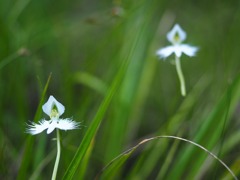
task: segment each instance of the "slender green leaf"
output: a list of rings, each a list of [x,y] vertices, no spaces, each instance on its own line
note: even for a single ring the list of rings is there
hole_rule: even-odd
[[[181,104],[179,108],[175,114],[169,119],[167,123],[160,127],[157,133],[155,134],[169,133],[171,134],[176,132],[181,126],[181,125],[194,107],[196,103],[196,102],[204,92],[204,89],[208,86],[210,82],[207,74],[202,77],[199,80],[194,87],[191,92],[189,92],[187,96]],[[167,149],[169,145],[169,141],[162,141],[161,143],[159,142],[154,142],[150,144],[147,148],[148,149],[142,156],[137,163],[134,168],[129,177],[129,179],[135,178],[136,175],[141,177],[143,178],[147,178],[154,168],[158,162],[161,156],[165,156],[165,153],[167,153]]]
[[[84,72],[79,72],[74,75],[74,80],[79,83],[83,83],[82,84],[91,88],[104,95],[106,94],[107,90],[107,86],[99,79],[88,73]]]
[[[80,145],[79,146],[77,151],[67,170],[64,175],[63,179],[72,179],[81,161],[85,155],[86,152],[89,147],[90,143],[93,139],[100,125],[103,118],[110,103],[120,84],[126,70],[126,68],[128,64],[127,60],[123,61],[123,62],[121,67],[109,90],[103,101],[100,106],[96,115],[89,127]]]
[[[92,152],[94,145],[94,139],[93,139],[87,150],[85,155],[82,160],[81,164],[81,168],[80,168],[78,173],[77,174],[78,180],[82,180],[86,179],[84,177],[86,173],[89,166],[88,167],[88,163],[89,163]]]
[[[27,171],[29,167],[30,163],[31,159],[32,161],[30,154],[32,154],[33,145],[34,141],[34,136],[28,135],[27,139],[25,143],[25,147],[23,157],[22,155],[22,160],[18,174],[17,178],[18,180],[27,179]],[[34,122],[38,121],[40,119],[42,111],[42,105],[44,101],[44,98],[46,94],[51,78],[51,73],[49,76],[46,84],[41,95],[41,97],[36,113],[34,117]]]
[[[231,116],[235,109],[240,97],[239,90],[240,92],[240,76],[238,76],[233,82],[226,92],[221,100],[212,112],[208,119],[204,120],[202,126],[199,130],[197,134],[196,133],[195,141],[205,145],[207,148],[212,149],[219,141],[219,137],[220,137],[225,119],[225,114],[228,110],[229,107],[229,119]],[[194,164],[191,164],[191,171],[188,171],[189,175],[189,177],[194,178],[195,175],[206,157],[202,154],[198,154],[197,150],[191,147],[186,147],[188,148],[183,149],[181,155],[174,165],[174,166],[171,170],[171,175],[167,177],[170,179],[177,179],[181,178],[186,171],[188,166],[189,167],[192,160],[194,157]],[[232,99],[230,107],[227,106],[227,102],[229,98],[229,92],[231,92],[231,99]]]
[[[110,131],[111,135],[109,141],[106,151],[105,161],[109,161],[113,157],[121,151],[123,146],[128,142],[125,141],[130,139],[134,136],[138,126],[139,121],[133,121],[130,119],[133,113],[136,113],[135,104],[136,98],[139,98],[139,91],[143,90],[139,88],[139,84],[143,75],[149,76],[144,72],[146,64],[156,64],[154,63],[149,63],[149,61],[155,61],[155,58],[145,59],[147,58],[146,54],[152,46],[151,45],[151,41],[154,37],[159,21],[157,21],[161,18],[162,12],[155,8],[160,6],[163,8],[166,1],[149,0],[151,1],[138,1],[141,3],[141,7],[134,4],[132,12],[129,17],[126,27],[127,30],[124,48],[121,56],[125,56],[124,55],[128,49],[132,48],[132,52],[129,57],[130,63],[118,95],[115,100],[115,102],[117,105],[114,111]],[[141,15],[145,15],[143,19],[139,18]],[[145,86],[152,80],[148,79],[149,81]],[[150,70],[154,72],[154,68]],[[151,17],[155,17],[154,19]],[[150,74],[150,78],[152,77]]]

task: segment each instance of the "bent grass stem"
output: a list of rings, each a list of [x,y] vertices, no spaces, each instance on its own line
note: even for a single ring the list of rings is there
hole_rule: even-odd
[[[207,149],[201,145],[190,140],[176,136],[163,135],[161,136],[157,136],[149,138],[143,140],[133,147],[125,151],[116,157],[112,160],[96,175],[95,180],[98,180],[105,170],[111,166],[115,161],[121,158],[125,155],[130,154],[135,151],[138,147],[144,144],[153,140],[162,139],[162,138],[173,139],[183,141],[191,144],[206,152],[207,153],[215,159],[221,164],[225,167],[235,180],[239,180],[232,170],[220,159],[214,154]]]

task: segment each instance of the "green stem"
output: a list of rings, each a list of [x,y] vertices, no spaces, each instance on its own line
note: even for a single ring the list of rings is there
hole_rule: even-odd
[[[185,96],[186,95],[185,82],[181,67],[180,58],[176,56],[175,55],[176,67],[177,73],[180,81],[181,91],[182,96]]]
[[[56,177],[59,163],[61,150],[60,143],[60,134],[58,129],[56,129],[57,133],[57,154],[55,163],[53,172],[52,176],[52,180],[56,180]]]

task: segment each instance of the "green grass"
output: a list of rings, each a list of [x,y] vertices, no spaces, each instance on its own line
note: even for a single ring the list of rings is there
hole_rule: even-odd
[[[213,153],[229,166],[236,176],[240,178],[239,158],[240,138],[239,127],[240,77],[239,48],[240,14],[238,1],[169,1],[165,0],[97,1],[48,1],[2,0],[0,4],[0,112],[1,119],[0,140],[0,179],[50,179],[52,173],[56,151],[55,132],[48,135],[44,132],[35,136],[26,135],[26,123],[39,120],[46,117],[41,108],[51,94],[65,106],[63,117],[71,117],[82,125],[80,129],[61,133],[61,142],[62,150],[57,179],[93,179],[98,175],[99,179],[223,179],[232,179],[231,175],[222,165],[203,150],[188,143],[177,140],[161,139],[151,141],[143,146],[137,144],[146,138],[162,136],[178,136],[199,144]],[[164,61],[156,57],[156,50],[169,44],[166,38],[166,34],[176,22],[187,32],[186,42],[200,48],[196,56],[191,58],[183,55],[181,59],[182,70],[185,77],[187,94],[185,98],[181,96],[179,81],[175,67],[172,63],[174,55]]]

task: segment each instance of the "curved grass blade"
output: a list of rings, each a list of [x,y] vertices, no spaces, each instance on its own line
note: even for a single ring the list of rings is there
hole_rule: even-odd
[[[184,121],[195,106],[196,104],[196,100],[198,100],[203,95],[204,91],[206,88],[210,83],[210,81],[207,74],[204,74],[199,80],[194,87],[189,93],[180,106],[177,112],[174,116],[170,118],[168,123],[159,128],[158,132],[156,132],[157,134],[164,133],[168,134],[171,133],[171,134],[176,133],[181,126],[182,122]],[[137,163],[138,165],[134,167],[131,174],[129,178],[129,180],[135,178],[136,172],[141,172],[140,175],[143,179],[148,177],[156,165],[159,160],[164,154],[169,145],[169,141],[161,141],[161,143],[159,142],[153,142],[147,145],[146,150],[141,156],[138,162]],[[161,149],[158,148],[161,147]]]
[[[240,174],[240,167],[239,166],[240,162],[240,158],[237,158],[233,163],[231,166],[231,170],[232,168],[237,176],[238,175]],[[230,174],[229,173],[226,173],[219,179],[224,180],[231,180],[232,178]]]
[[[115,178],[116,180],[116,174],[122,169],[120,169],[122,166],[127,160],[129,158],[136,148],[131,148],[131,149],[123,154],[120,155],[121,157],[118,156],[113,160],[106,166],[102,170],[96,177],[95,179],[99,179],[101,174],[102,174],[101,179],[108,180],[113,179]]]
[[[128,158],[130,154],[136,149],[140,146],[144,144],[153,140],[162,139],[162,138],[173,139],[183,141],[189,143],[194,146],[199,148],[199,149],[204,151],[210,155],[212,157],[217,160],[220,164],[226,168],[226,169],[231,175],[235,180],[239,180],[238,179],[236,176],[228,166],[220,159],[214,154],[202,146],[194,142],[187,139],[181,138],[182,137],[172,136],[165,135],[161,136],[157,136],[150,138],[142,140],[142,141],[135,146],[129,149],[118,156],[111,161],[100,171],[96,177],[96,179],[97,179],[105,173],[109,173],[111,172],[107,172],[108,168],[109,168],[113,165],[115,161],[121,162],[121,159],[126,160],[126,155]],[[110,170],[112,170],[111,168]]]
[[[226,111],[228,114],[228,122],[226,123],[226,127],[229,123],[229,120],[233,113],[239,101],[240,97],[239,90],[240,92],[240,76],[238,76],[233,82],[225,93],[223,97],[213,110],[208,117],[203,123],[195,137],[195,142],[197,142],[205,145],[208,149],[212,149],[219,141],[222,132],[222,128],[225,122]],[[171,179],[177,179],[181,178],[188,168],[191,161],[194,157],[194,164],[191,165],[192,170],[188,173],[188,177],[191,179],[195,177],[203,163],[206,157],[204,154],[197,156],[198,153],[197,150],[190,147],[186,147],[181,151],[185,153],[178,157],[178,159],[172,168],[171,173],[168,178]],[[229,94],[231,94],[231,103],[229,106]],[[211,136],[208,135],[211,134]]]

